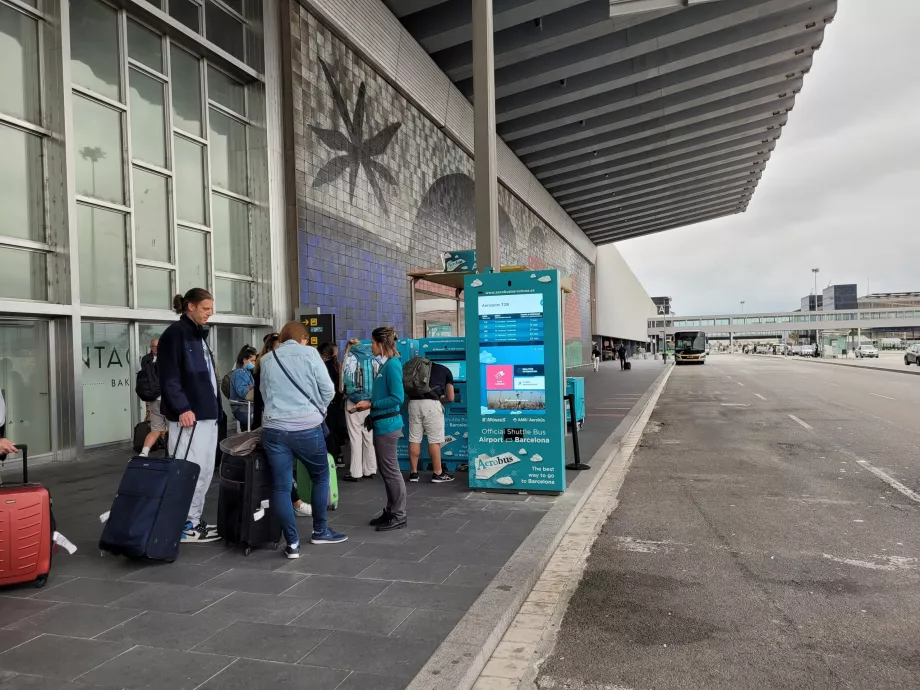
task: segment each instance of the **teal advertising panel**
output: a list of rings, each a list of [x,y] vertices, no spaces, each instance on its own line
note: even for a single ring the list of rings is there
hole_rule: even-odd
[[[550,492],[559,493],[565,490],[565,444],[563,402],[563,366],[561,288],[558,270],[541,270],[465,276],[465,283],[469,456],[470,460],[469,479],[471,488],[507,491]]]

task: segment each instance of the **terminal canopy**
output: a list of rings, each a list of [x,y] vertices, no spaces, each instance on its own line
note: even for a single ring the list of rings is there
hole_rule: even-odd
[[[666,230],[745,211],[775,147],[828,25],[837,13],[835,0],[493,0],[497,127],[502,138],[596,245]],[[472,0],[384,0],[391,10],[465,95],[473,100]]]

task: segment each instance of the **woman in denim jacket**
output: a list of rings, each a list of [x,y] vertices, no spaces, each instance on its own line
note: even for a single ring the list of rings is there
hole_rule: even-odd
[[[250,345],[244,345],[237,356],[236,367],[230,372],[230,382],[231,394],[230,403],[234,418],[240,423],[242,432],[252,429],[252,405],[250,404],[253,400],[254,379],[253,374],[258,351]]]
[[[329,490],[329,471],[326,445],[323,430],[324,413],[334,395],[334,389],[322,360],[316,349],[307,346],[308,334],[302,322],[292,321],[285,325],[280,334],[280,347],[260,359],[260,389],[265,405],[262,420],[262,443],[273,477],[273,497],[270,503],[281,525],[287,544],[284,554],[287,558],[298,558],[300,542],[290,495],[293,479],[295,457],[305,465],[312,481],[311,501],[313,525],[311,544],[341,543],[348,538],[328,528],[326,518]]]

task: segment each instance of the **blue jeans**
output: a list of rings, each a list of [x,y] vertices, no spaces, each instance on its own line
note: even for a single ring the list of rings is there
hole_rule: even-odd
[[[286,431],[262,427],[262,443],[273,477],[273,490],[272,507],[281,525],[284,536],[289,545],[299,544],[299,539],[291,496],[291,492],[294,476],[294,458],[299,459],[307,469],[312,482],[311,502],[314,534],[323,533],[327,527],[326,516],[329,497],[329,470],[325,440],[321,428],[293,431]]]

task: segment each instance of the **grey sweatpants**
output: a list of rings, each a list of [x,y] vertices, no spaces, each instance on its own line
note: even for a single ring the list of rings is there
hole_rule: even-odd
[[[378,470],[384,482],[387,496],[387,511],[398,519],[406,518],[407,494],[405,483],[399,468],[397,453],[397,441],[402,435],[402,430],[397,430],[388,434],[380,435],[374,433],[374,445]]]
[[[181,428],[177,422],[169,422],[168,448],[171,457],[187,460],[196,464],[201,468],[196,487],[188,514],[188,521],[196,525],[200,522],[204,506],[206,494],[210,486],[215,467],[218,432],[216,420],[198,420],[193,437],[189,428]],[[192,438],[191,448],[188,447],[190,438]],[[181,433],[181,440],[177,440]]]

